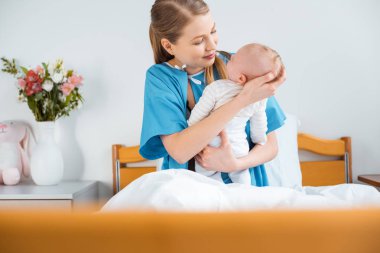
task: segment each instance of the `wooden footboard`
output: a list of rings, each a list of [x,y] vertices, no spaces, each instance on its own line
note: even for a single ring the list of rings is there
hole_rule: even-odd
[[[314,253],[329,252],[356,253],[361,252],[372,253],[379,252],[380,246],[380,209],[369,209],[365,210],[337,211],[276,211],[254,212],[224,213],[120,213],[98,214],[64,214],[60,213],[0,212],[0,248],[2,253],[13,252],[67,253],[82,252],[129,252],[133,253],[142,252],[174,253],[223,252],[258,252],[262,253],[271,252],[303,252]]]

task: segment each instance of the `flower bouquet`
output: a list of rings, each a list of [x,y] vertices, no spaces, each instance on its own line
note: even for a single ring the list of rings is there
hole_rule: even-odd
[[[70,112],[80,106],[83,101],[83,98],[79,92],[79,89],[83,83],[83,78],[72,70],[65,70],[64,65],[62,60],[57,60],[54,64],[46,63],[42,63],[42,67],[39,65],[32,70],[16,64],[14,59],[10,60],[3,57],[2,60],[4,67],[1,71],[11,74],[17,78],[17,85],[19,92],[19,101],[26,102],[33,113],[35,117],[36,121],[54,121],[63,116],[69,116]]]
[[[40,137],[31,157],[30,164],[32,178],[37,185],[52,185],[57,184],[62,180],[64,166],[62,154],[59,147],[55,142],[54,137],[55,121],[62,116],[69,116],[70,112],[82,104],[83,100],[79,90],[83,83],[83,78],[72,70],[65,70],[64,65],[62,60],[57,60],[54,64],[46,63],[42,63],[42,66],[38,66],[33,69],[17,65],[14,59],[10,60],[2,57],[3,67],[2,71],[11,74],[17,78],[17,86],[19,93],[19,101],[26,102],[33,113],[40,133]]]

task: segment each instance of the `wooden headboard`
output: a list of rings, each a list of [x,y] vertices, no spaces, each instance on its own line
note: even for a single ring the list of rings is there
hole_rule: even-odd
[[[301,170],[302,172],[302,184],[305,186],[318,186],[333,185],[345,183],[352,183],[352,170],[351,137],[343,137],[339,139],[331,140],[318,138],[309,134],[299,133],[298,136],[298,149],[307,151],[316,154],[328,157],[333,157],[333,160],[304,161],[300,161]]]
[[[298,149],[329,157],[329,161],[301,161],[300,163],[302,174],[302,184],[305,186],[316,186],[331,185],[352,182],[351,138],[347,137],[331,140],[318,138],[308,134],[298,133]],[[116,144],[112,146],[113,182],[113,188],[114,194],[134,180],[144,174],[155,171],[157,167],[153,166],[130,167],[131,164],[147,161],[138,152],[139,146],[134,146],[128,147],[120,144]],[[334,160],[331,161],[331,156]]]

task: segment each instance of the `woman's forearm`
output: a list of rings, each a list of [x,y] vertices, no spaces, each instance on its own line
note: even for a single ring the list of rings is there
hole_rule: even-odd
[[[169,135],[165,135],[161,136],[164,145],[169,154],[179,163],[185,163],[201,151],[205,147],[207,146],[210,141],[222,131],[224,127],[243,107],[242,103],[237,99],[235,98],[219,108],[209,116],[192,126],[187,128],[180,132]]]
[[[237,167],[235,170],[238,171],[246,169],[260,165],[265,163],[273,159],[277,155],[278,149],[277,140],[275,132],[270,132],[272,133],[269,133],[267,137],[268,137],[267,142],[263,145],[255,145],[253,149],[250,151],[248,155],[240,158],[238,158]]]

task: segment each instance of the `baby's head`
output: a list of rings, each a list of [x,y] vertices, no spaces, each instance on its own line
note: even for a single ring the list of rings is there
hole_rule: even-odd
[[[227,71],[229,79],[239,84],[244,85],[248,81],[252,79],[267,74],[265,73],[273,72],[277,76],[280,72],[282,65],[281,59],[277,52],[270,48],[266,46],[255,43],[251,43],[253,44],[248,44],[239,49],[236,54],[232,55],[231,60],[227,64]]]

